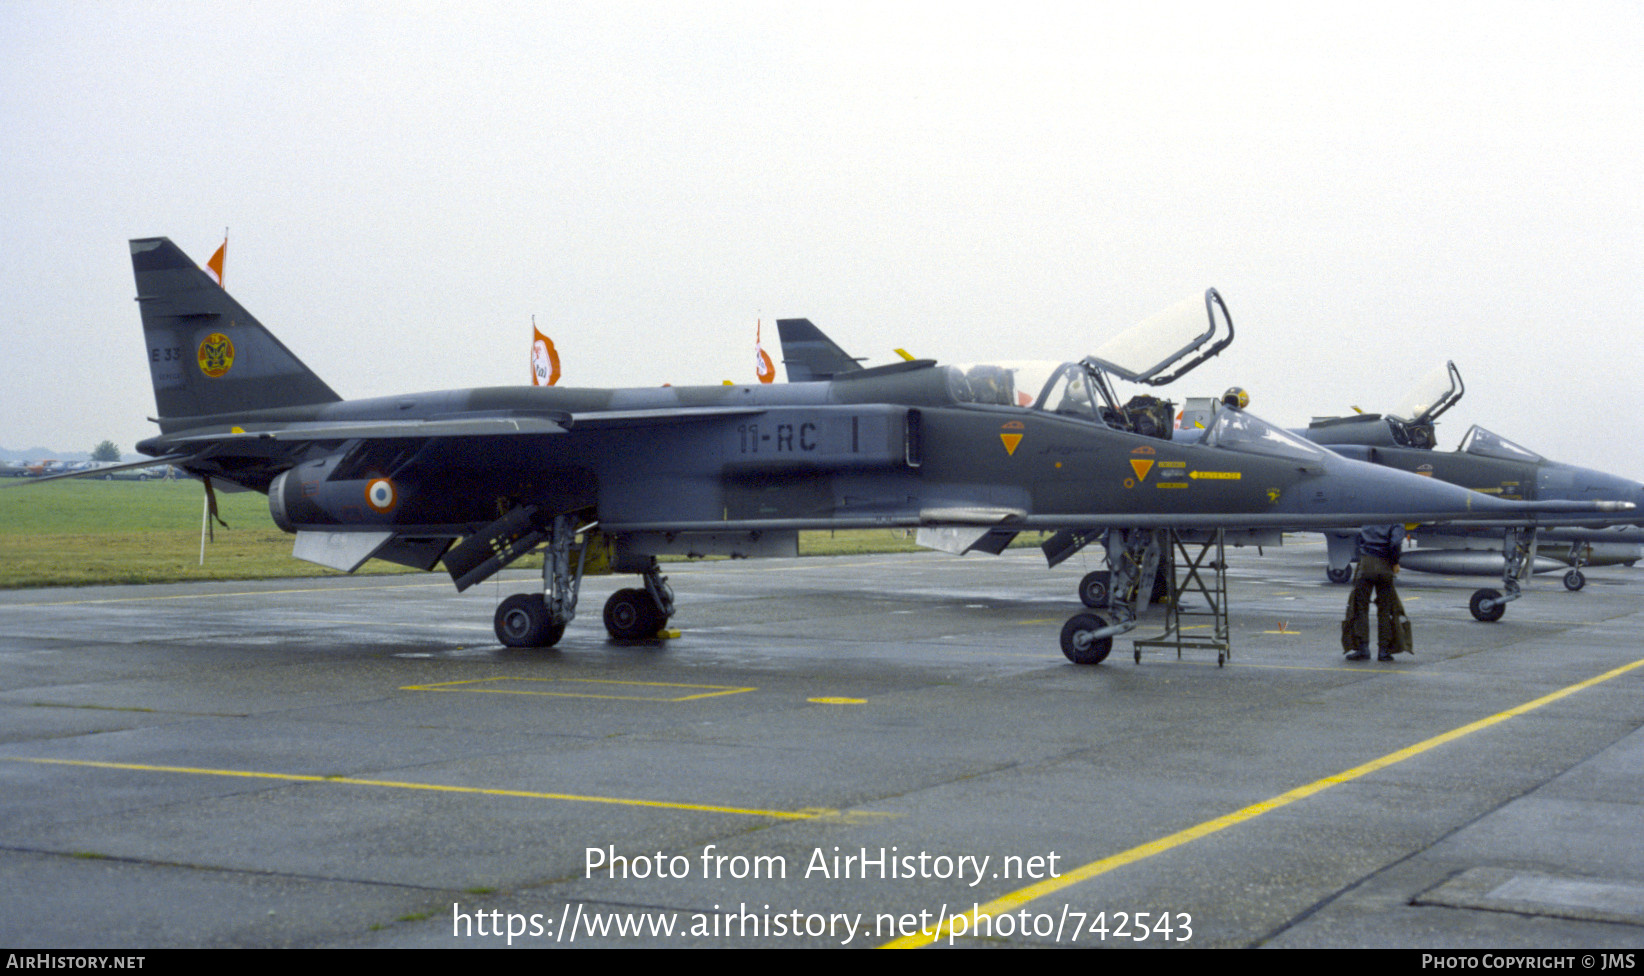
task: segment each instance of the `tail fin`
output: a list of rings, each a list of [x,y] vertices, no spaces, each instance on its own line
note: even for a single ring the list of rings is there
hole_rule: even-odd
[[[137,292],[160,423],[163,433],[189,426],[182,421],[212,416],[241,414],[245,411],[339,401],[340,397],[166,237],[130,241]]]
[[[828,380],[839,374],[863,369],[858,360],[851,357],[808,319],[778,319],[777,326],[789,382]]]

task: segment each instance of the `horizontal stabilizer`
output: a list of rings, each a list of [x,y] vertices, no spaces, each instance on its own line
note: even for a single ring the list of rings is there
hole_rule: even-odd
[[[165,464],[181,464],[195,456],[191,454],[172,454],[138,461],[107,465],[99,467],[14,480],[5,487],[16,487],[22,484],[40,483],[63,479],[93,477],[105,477],[114,473],[134,469],[145,468]]]

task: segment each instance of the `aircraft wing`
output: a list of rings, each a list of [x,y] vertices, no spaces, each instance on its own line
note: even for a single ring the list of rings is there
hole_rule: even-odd
[[[1056,530],[1072,528],[1159,528],[1196,529],[1271,528],[1293,530],[1357,527],[1364,525],[1412,521],[1410,513],[1397,511],[1305,515],[1293,513],[1175,513],[1095,512],[1083,514],[1030,515],[1016,510],[952,507],[882,515],[840,515],[824,519],[741,519],[720,521],[605,523],[604,528],[611,532],[652,531],[680,532],[948,527],[980,527],[1015,530]],[[1614,513],[1606,516],[1595,515],[1591,524],[1617,524],[1636,520],[1636,516],[1618,517],[1635,509],[1627,502],[1546,502],[1522,504],[1523,517],[1513,521],[1503,520],[1500,511],[1466,511],[1429,512],[1414,520],[1426,525],[1464,522],[1471,525],[1518,526],[1533,524],[1569,524],[1569,512]]]
[[[560,414],[552,417],[532,416],[462,417],[384,421],[296,422],[265,430],[219,432],[173,435],[168,443],[191,444],[229,444],[262,440],[289,443],[367,439],[536,436],[565,434],[570,430],[647,426],[762,413],[762,408],[655,409]],[[142,464],[160,463],[152,459]]]
[[[494,418],[461,418],[445,420],[371,421],[332,423],[291,423],[271,430],[222,432],[178,435],[168,439],[173,443],[204,444],[228,444],[259,441],[292,442],[333,441],[380,438],[485,437],[491,436],[564,434],[567,428],[554,420],[543,418],[498,417]]]

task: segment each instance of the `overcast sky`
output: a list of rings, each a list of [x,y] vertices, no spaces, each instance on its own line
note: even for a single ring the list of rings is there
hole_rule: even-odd
[[[1170,389],[1177,398],[1247,386],[1255,413],[1289,426],[1352,406],[1383,410],[1433,366],[1456,360],[1468,394],[1439,427],[1446,449],[1475,421],[1553,457],[1644,479],[1644,425],[1637,416],[1644,352],[1632,333],[1644,256],[1644,4],[1076,3],[239,3],[15,1],[0,4],[0,336],[0,447],[83,450],[108,437],[129,452],[153,410],[126,240],[168,235],[202,265],[229,229],[226,287],[344,397],[527,382],[531,315],[559,347],[566,386],[750,382],[755,322],[809,316],[852,352],[883,363],[896,345],[943,361],[1080,357],[1111,333],[1212,284],[1226,297],[1239,333],[1230,351]]]

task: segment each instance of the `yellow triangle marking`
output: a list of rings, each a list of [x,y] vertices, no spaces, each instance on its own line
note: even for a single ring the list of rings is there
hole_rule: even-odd
[[[1008,454],[1013,456],[1014,452],[1024,435],[1020,434],[1009,434],[1003,433],[999,435]]]
[[[1138,482],[1144,481],[1155,462],[1152,460],[1131,458],[1130,464],[1135,472],[1136,476]]]

